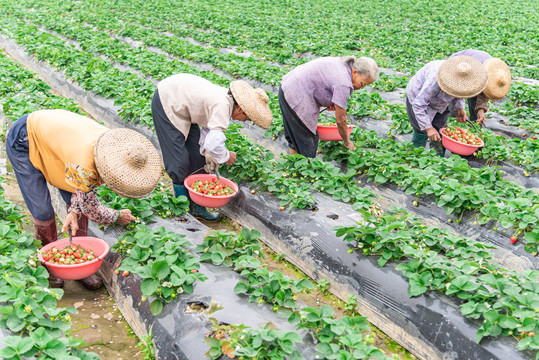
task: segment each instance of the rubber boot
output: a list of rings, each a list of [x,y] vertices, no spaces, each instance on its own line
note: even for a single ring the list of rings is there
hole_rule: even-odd
[[[430,147],[434,150],[438,156],[443,157],[445,156],[445,148],[442,144],[442,142],[431,141],[430,143]]]
[[[36,239],[41,241],[43,247],[44,246],[57,240],[57,231],[56,226],[55,219],[54,217],[47,221],[42,221],[34,218],[35,236]],[[53,275],[49,271],[49,277],[48,279],[50,288],[63,288],[64,284],[64,280],[58,278]]]
[[[186,187],[182,185],[173,184],[174,193],[175,197],[181,196],[181,195],[185,196],[189,199],[190,205],[190,209],[189,213],[195,217],[209,222],[214,222],[219,220],[221,216],[220,213],[216,212],[211,213],[204,207],[196,204],[190,199],[188,191]]]
[[[414,132],[413,131],[412,141],[411,139],[412,144],[416,147],[425,147],[428,139],[428,137],[427,135]]]
[[[86,278],[78,280],[86,289],[93,290],[99,289],[103,284],[102,279],[98,275],[94,274]],[[88,236],[88,220],[87,216],[81,213],[78,218],[78,225],[79,229],[77,231],[75,236]],[[66,211],[71,206],[66,204]]]

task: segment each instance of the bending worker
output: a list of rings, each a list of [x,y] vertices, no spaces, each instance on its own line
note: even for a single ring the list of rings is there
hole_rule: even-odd
[[[260,88],[255,89],[243,80],[232,81],[229,88],[218,86],[200,77],[189,74],[176,74],[159,82],[151,104],[153,121],[163,156],[166,172],[172,178],[175,197],[182,195],[188,197],[188,191],[184,185],[185,178],[194,173],[215,171],[220,164],[232,165],[236,160],[236,153],[228,150],[225,146],[226,138],[224,132],[228,127],[231,119],[242,121],[250,120],[266,130],[272,122],[272,115],[268,103],[269,99],[266,93]],[[217,221],[221,216],[216,212],[212,213],[191,201],[190,212],[193,216],[208,221]]]
[[[307,157],[315,157],[317,151],[319,138],[317,128],[321,107],[327,107],[330,111],[335,111],[335,115],[338,131],[343,140],[343,144],[347,149],[356,150],[355,146],[349,139],[347,126],[346,111],[349,98],[353,91],[361,89],[375,81],[378,77],[378,66],[373,59],[366,57],[355,58],[351,56],[343,57],[325,57],[313,60],[299,66],[284,76],[278,93],[279,103],[283,117],[284,134],[289,146],[290,154],[298,153]]]
[[[485,51],[470,49],[452,54],[451,57],[462,55],[470,56],[480,61],[487,71],[487,84],[484,90],[477,96],[467,99],[471,121],[475,121],[482,126],[485,121],[484,113],[488,112],[488,100],[500,100],[506,96],[510,89],[511,85],[511,73],[507,64],[501,59],[493,57]]]
[[[441,142],[440,128],[445,127],[450,113],[448,106],[451,102],[457,110],[457,122],[466,122],[467,116],[464,106],[464,98],[471,98],[481,94],[487,83],[487,72],[481,62],[469,56],[456,56],[446,60],[438,60],[427,63],[410,79],[406,88],[406,109],[413,131],[412,143],[417,147],[425,147],[427,140],[430,140],[430,145],[441,158],[445,155],[445,149]]]
[[[87,117],[63,110],[41,110],[23,116],[13,124],[6,139],[6,152],[15,173],[17,181],[25,202],[34,219],[36,237],[44,245],[57,240],[55,216],[47,183],[58,188],[67,208],[67,215],[62,230],[71,231],[74,236],[87,236],[88,226],[88,219],[105,226],[115,223],[125,225],[136,219],[129,209],[116,210],[106,207],[99,202],[96,195],[96,188],[103,183],[119,195],[131,198],[141,198],[153,191],[161,177],[161,159],[155,147],[142,135],[132,130],[124,129],[109,129]],[[102,280],[95,274],[80,281],[87,289],[98,289],[102,284]],[[63,287],[63,281],[49,274],[50,287]]]

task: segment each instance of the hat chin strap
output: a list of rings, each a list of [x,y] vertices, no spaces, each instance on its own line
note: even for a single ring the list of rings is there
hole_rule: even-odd
[[[132,144],[128,146],[127,159],[127,163],[132,166],[136,168],[141,168],[147,163],[148,159],[148,155],[144,148],[139,144]]]

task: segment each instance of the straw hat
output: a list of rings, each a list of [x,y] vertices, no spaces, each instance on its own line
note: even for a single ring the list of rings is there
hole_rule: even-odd
[[[98,138],[94,151],[96,168],[99,174],[103,180],[113,191],[122,196],[130,198],[141,198],[146,196],[154,190],[158,183],[161,177],[161,159],[156,149],[146,137],[139,133],[133,130],[122,128],[108,130]]]
[[[437,81],[440,88],[449,95],[456,98],[471,98],[481,94],[487,83],[487,72],[482,63],[478,60],[469,56],[462,55],[452,57],[444,61],[438,70]]]
[[[489,99],[495,100],[499,100],[506,96],[510,89],[511,85],[511,74],[508,65],[501,59],[492,57],[486,60],[483,65],[487,71],[488,77],[487,84],[483,92]]]
[[[271,124],[273,117],[270,109],[268,105],[269,98],[264,90],[260,88],[255,89],[245,81],[241,80],[237,80],[230,83],[230,89],[235,100],[248,117],[256,124],[262,128],[267,129]]]

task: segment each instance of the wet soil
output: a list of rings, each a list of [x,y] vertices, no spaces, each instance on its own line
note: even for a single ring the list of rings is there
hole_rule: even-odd
[[[87,290],[77,281],[65,281],[63,298],[58,302],[58,306],[65,307],[75,307],[80,313],[72,315],[72,326],[70,332],[72,336],[83,339],[87,345],[84,350],[98,354],[103,360],[114,359],[118,360],[135,359],[143,359],[141,349],[136,346],[139,341],[115,305],[105,288],[97,290]]]

